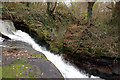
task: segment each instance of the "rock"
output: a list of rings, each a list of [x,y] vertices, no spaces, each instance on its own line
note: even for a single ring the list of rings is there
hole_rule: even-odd
[[[47,59],[43,54],[39,52],[34,50],[31,46],[26,43],[18,41],[6,41],[5,43],[4,41],[2,45],[6,45],[8,47],[0,47],[1,50],[2,48],[2,63],[3,77],[6,78],[11,78],[9,77],[14,78],[62,78],[62,76],[58,69],[49,61]],[[11,73],[13,74],[10,74]]]
[[[6,40],[10,40],[10,38],[0,33],[0,37],[4,38]]]
[[[40,38],[37,32],[29,28],[29,26],[23,22],[21,22],[13,21],[14,25],[17,30],[22,30],[24,32],[28,33],[35,41],[37,43],[42,46],[46,47],[48,50],[49,45],[45,40],[45,38],[44,37]]]
[[[116,62],[113,66],[112,72],[115,74],[120,76],[120,62]]]

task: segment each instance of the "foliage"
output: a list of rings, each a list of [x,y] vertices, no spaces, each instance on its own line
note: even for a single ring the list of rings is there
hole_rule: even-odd
[[[82,2],[84,3],[76,2],[72,2],[70,6],[66,5],[65,3],[59,2],[57,5],[55,12],[53,15],[48,14],[46,11],[47,7],[47,3],[34,3],[36,4],[30,3],[28,8],[26,5],[26,3],[4,3],[3,6],[3,17],[9,18],[13,20],[19,21],[23,21],[28,25],[30,29],[35,30],[38,34],[40,39],[44,37],[46,42],[50,45],[50,50],[56,53],[58,53],[62,51],[66,50],[69,52],[70,50],[72,55],[73,54],[75,53],[79,55],[82,53],[84,54],[88,53],[93,56],[103,56],[101,55],[107,56],[105,55],[112,56],[116,56],[118,50],[117,44],[119,43],[118,40],[118,36],[117,29],[118,29],[115,24],[118,24],[115,22],[111,23],[112,17],[112,11],[105,6],[112,4],[110,3],[104,3],[102,2],[98,3],[96,2],[93,6],[93,12],[92,17],[93,23],[92,28],[87,29],[86,27],[87,19],[87,9],[88,3]],[[54,14],[54,19],[53,17]]]
[[[100,4],[103,4],[103,2],[97,2],[93,5],[93,9],[96,8],[98,8]]]

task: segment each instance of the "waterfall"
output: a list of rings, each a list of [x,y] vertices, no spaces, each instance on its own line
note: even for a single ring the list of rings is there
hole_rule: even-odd
[[[88,76],[87,76],[81,72],[80,73],[79,69],[74,66],[68,62],[65,61],[62,57],[63,56],[55,55],[49,51],[46,50],[46,48],[40,46],[36,43],[35,42],[29,35],[29,34],[26,33],[21,31],[22,30],[15,30],[14,25],[10,25],[14,23],[9,22],[11,21],[5,22],[7,21],[0,21],[2,22],[2,26],[0,26],[0,32],[5,35],[12,39],[13,40],[25,42],[29,44],[37,51],[41,52],[46,56],[48,60],[52,62],[58,69],[60,71],[64,78],[88,78]],[[93,78],[97,78],[99,77],[90,76]]]
[[[0,20],[0,33],[1,33],[7,36],[7,35],[12,34],[14,34],[16,32],[13,22],[9,20],[3,20],[5,21]]]

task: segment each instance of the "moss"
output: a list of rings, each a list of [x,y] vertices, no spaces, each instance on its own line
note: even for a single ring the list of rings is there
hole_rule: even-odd
[[[60,48],[61,47],[63,47],[63,41],[59,42],[61,41],[56,41],[58,42],[54,42],[58,45],[56,46]]]
[[[104,3],[102,2],[98,2],[93,5],[93,9],[96,8],[100,7],[97,5],[102,4]]]
[[[42,73],[42,72],[39,68],[38,66],[34,65],[33,64],[32,68],[36,69],[37,72],[34,72],[33,70],[34,75],[34,78],[39,77]]]
[[[44,36],[40,33],[42,32],[38,32],[39,39],[40,38],[42,38]]]
[[[30,66],[26,64],[23,63],[23,61],[20,60],[16,61],[16,62],[8,66],[4,66],[2,67],[3,72],[2,72],[2,76],[3,78],[17,78],[17,77],[24,78],[24,77],[27,77],[26,75],[23,75],[27,69],[27,68],[30,68]],[[28,77],[29,77],[29,76]]]
[[[32,54],[28,56],[30,57],[34,57],[39,58],[43,58],[47,60],[48,60],[44,55],[40,54]]]
[[[57,48],[52,48],[51,50],[54,52],[59,53],[59,49]]]
[[[49,48],[52,52],[59,53],[59,49],[53,45],[54,44],[50,41],[48,41],[46,42],[50,45]],[[64,44],[59,44],[62,45]]]
[[[3,69],[2,78],[35,78],[36,76],[39,77],[40,77],[40,76],[42,72],[39,68],[38,66],[33,66],[35,65],[30,66],[30,65],[24,63],[24,61],[27,59],[25,58],[21,58],[23,59],[18,59],[17,61],[12,64],[8,66],[3,66],[2,71]],[[32,54],[34,55],[30,55],[28,56],[37,57],[41,57],[46,59],[47,58],[40,54]],[[36,72],[32,69],[35,69],[36,67],[37,72]],[[31,75],[32,74],[34,75]]]
[[[49,48],[52,49],[53,47],[53,45],[51,41],[45,41],[50,45]]]
[[[44,55],[40,54],[36,54],[38,53],[34,54],[31,54],[27,56],[26,58],[26,56],[22,56],[18,59],[17,60],[17,61],[12,64],[8,66],[3,66],[3,70],[2,77],[5,78],[19,78],[17,77],[22,78],[32,78],[38,76],[36,77],[41,77],[39,76],[42,72],[36,65],[35,69],[36,68],[38,72],[37,73],[33,71],[35,70],[28,70],[31,69],[35,66],[31,67],[30,65],[26,64],[23,63],[27,60],[27,57],[28,57],[43,58],[47,60],[48,60]],[[30,75],[33,74],[35,75]]]

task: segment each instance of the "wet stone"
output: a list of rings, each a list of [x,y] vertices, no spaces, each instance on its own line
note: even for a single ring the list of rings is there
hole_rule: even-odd
[[[10,46],[8,47],[0,47],[1,50],[2,48],[2,63],[3,69],[4,73],[3,71],[3,76],[4,78],[8,78],[11,76],[12,79],[13,76],[13,78],[17,77],[22,78],[62,78],[62,76],[58,69],[49,61],[46,58],[43,54],[39,52],[34,50],[29,44],[23,42],[17,41],[6,41],[1,45]],[[12,76],[11,75],[10,72],[11,74],[12,72]],[[5,70],[10,70],[8,71]],[[21,72],[22,70],[22,74]],[[8,76],[9,74],[10,76]],[[16,71],[18,72],[15,72]]]

